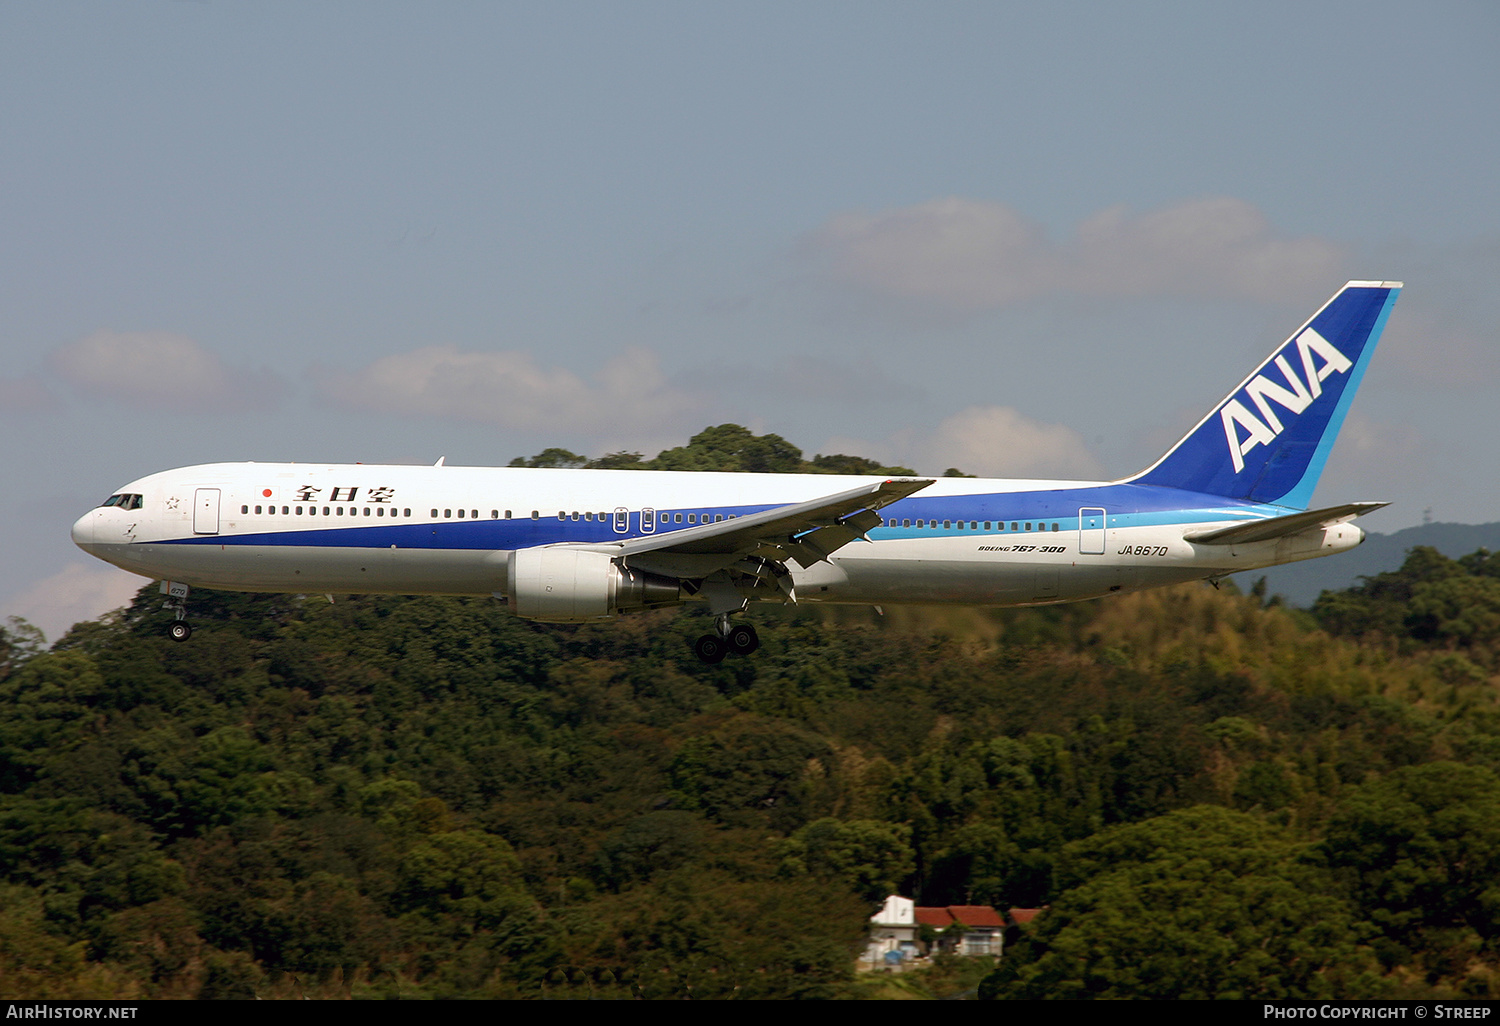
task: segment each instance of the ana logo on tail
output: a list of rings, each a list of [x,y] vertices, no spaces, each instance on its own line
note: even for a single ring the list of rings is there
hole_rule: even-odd
[[[1300,354],[1304,377],[1299,377],[1282,353],[1273,360],[1291,387],[1287,388],[1272,381],[1263,374],[1256,375],[1244,388],[1241,394],[1255,405],[1261,416],[1251,413],[1238,397],[1231,398],[1220,411],[1227,443],[1236,475],[1244,470],[1244,456],[1256,445],[1270,445],[1283,430],[1283,424],[1271,406],[1272,400],[1294,415],[1302,413],[1322,392],[1322,384],[1331,374],[1348,372],[1354,366],[1347,357],[1312,328],[1308,328],[1294,340]],[[1316,366],[1316,358],[1321,358],[1322,366]]]
[[[1204,416],[1184,438],[1157,462],[1128,481],[1305,510],[1401,286],[1400,282],[1350,281],[1305,322]]]

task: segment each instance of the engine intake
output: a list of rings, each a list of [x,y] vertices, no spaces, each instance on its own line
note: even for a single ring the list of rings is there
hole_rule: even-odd
[[[547,622],[584,622],[609,619],[622,612],[674,604],[684,600],[679,580],[616,566],[609,553],[564,547],[519,549],[511,557],[508,568],[508,594],[511,610],[523,618]]]

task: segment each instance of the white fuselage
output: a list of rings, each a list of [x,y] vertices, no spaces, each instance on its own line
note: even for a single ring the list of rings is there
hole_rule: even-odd
[[[72,537],[86,551],[131,572],[199,587],[259,592],[506,595],[508,563],[516,550],[562,544],[606,544],[679,530],[809,499],[875,479],[826,476],[491,468],[236,463],[204,465],[150,475],[120,489],[126,500],[92,510],[75,523]],[[1347,522],[1250,544],[1203,544],[1185,540],[1185,533],[1285,515],[1287,508],[1153,486],[1118,482],[1017,481],[945,478],[880,510],[884,523],[809,568],[792,567],[796,600],[868,604],[955,603],[1004,606],[1069,601],[1227,574],[1340,552],[1360,543],[1364,532]]]

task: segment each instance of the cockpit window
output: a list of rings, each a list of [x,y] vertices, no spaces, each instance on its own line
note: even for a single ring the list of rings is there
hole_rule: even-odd
[[[116,506],[128,510],[142,509],[143,505],[143,496],[139,494],[124,493],[110,496],[101,506],[106,507]]]

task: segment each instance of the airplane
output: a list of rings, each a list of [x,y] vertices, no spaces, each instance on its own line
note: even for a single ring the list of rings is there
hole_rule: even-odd
[[[1310,511],[1311,495],[1403,283],[1351,280],[1255,369],[1159,460],[1135,475],[1115,481],[857,478],[830,492],[830,476],[479,467],[236,463],[202,465],[156,473],[127,484],[72,525],[72,538],[84,551],[133,573],[157,579],[175,616],[167,631],[178,642],[192,636],[185,605],[191,588],[311,594],[378,593],[494,596],[518,617],[553,623],[603,622],[623,612],[704,603],[715,625],[692,646],[709,665],[759,647],[754,626],[731,619],[754,603],[1035,605],[1075,601],[1200,580],[1346,551],[1365,538],[1352,520],[1387,504],[1365,500]]]

